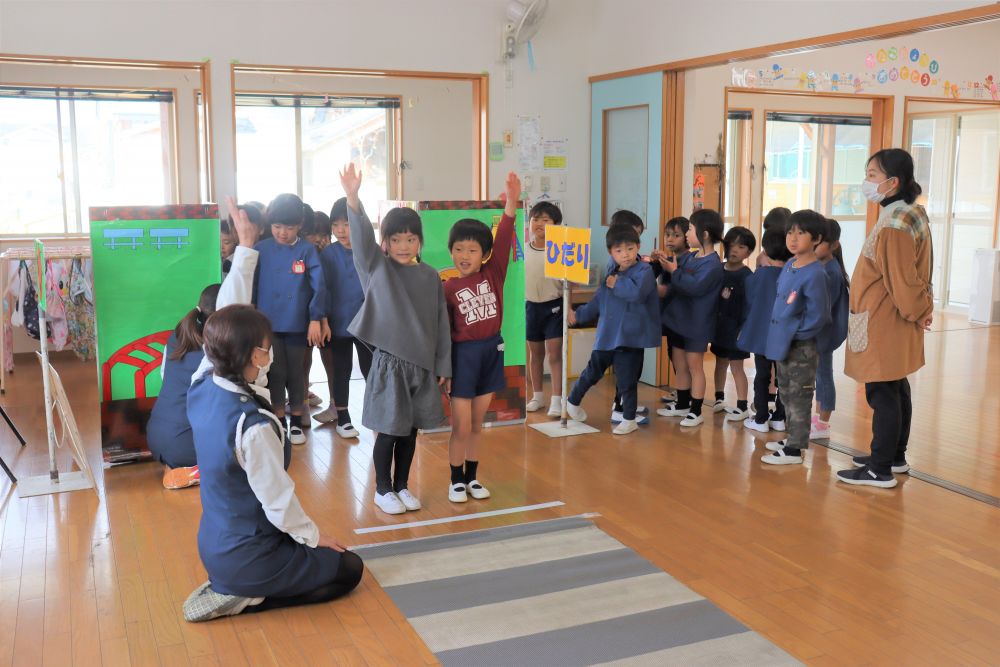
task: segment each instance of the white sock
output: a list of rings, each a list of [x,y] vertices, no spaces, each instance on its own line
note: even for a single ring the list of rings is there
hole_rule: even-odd
[[[555,401],[560,400],[562,399],[561,395],[552,395],[551,400]]]
[[[533,392],[533,395],[532,400],[540,403],[543,401],[544,395],[543,397],[543,392],[539,392],[535,391],[537,392]]]

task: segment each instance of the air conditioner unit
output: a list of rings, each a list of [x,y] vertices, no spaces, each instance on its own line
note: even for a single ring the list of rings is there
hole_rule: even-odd
[[[991,325],[1000,323],[1000,249],[977,249],[974,255],[970,301],[968,316],[971,323]]]

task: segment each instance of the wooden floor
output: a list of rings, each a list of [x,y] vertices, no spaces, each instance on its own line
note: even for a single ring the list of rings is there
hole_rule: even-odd
[[[604,433],[552,441],[527,428],[510,427],[488,431],[481,477],[495,494],[489,502],[455,506],[447,501],[447,435],[421,436],[411,482],[427,509],[396,518],[378,514],[372,506],[371,434],[364,433],[361,442],[336,439],[329,427],[314,430],[307,445],[296,449],[291,470],[304,506],[322,528],[350,544],[401,539],[592,512],[600,527],[807,664],[997,665],[1000,657],[1000,509],[906,476],[894,491],[836,485],[834,473],[850,464],[847,456],[814,445],[802,467],[773,468],[759,463],[763,443],[718,417],[698,429],[683,432],[673,420],[660,419],[627,438],[608,435],[609,387],[601,385],[583,403]],[[56,364],[69,390],[100,484],[99,495],[86,491],[21,500],[5,479],[0,484],[0,664],[35,665],[274,664],[433,665],[433,657],[369,574],[356,594],[335,603],[193,624],[181,620],[181,601],[206,578],[195,549],[200,503],[197,489],[167,492],[160,485],[161,467],[151,463],[101,470],[94,367],[60,356]],[[928,335],[928,367],[917,376],[911,462],[919,469],[995,495],[1000,487],[1000,328],[969,329],[958,317],[943,317],[938,331]],[[38,370],[29,357],[21,357],[2,402],[30,442],[23,451],[0,424],[0,453],[20,477],[47,472]],[[834,440],[862,449],[870,436],[863,397],[848,379],[838,378],[841,408],[834,418]],[[554,501],[564,501],[564,507],[478,520],[356,536],[353,529]],[[658,391],[643,386],[641,400],[653,407]]]

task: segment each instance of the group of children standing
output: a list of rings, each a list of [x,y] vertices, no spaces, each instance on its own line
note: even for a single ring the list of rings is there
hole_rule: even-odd
[[[756,272],[746,265],[758,242],[748,228],[734,227],[724,234],[724,222],[717,212],[705,209],[666,221],[663,247],[644,256],[640,251],[641,220],[634,213],[619,210],[609,224],[605,239],[610,257],[605,273],[591,301],[568,315],[570,325],[598,321],[592,356],[566,400],[568,417],[582,422],[588,418],[581,406],[583,395],[613,366],[616,379],[616,399],[612,410],[613,434],[626,435],[649,421],[636,399],[644,349],[660,347],[661,335],[667,337],[676,392],[656,414],[665,417],[680,417],[682,428],[702,425],[706,406],[751,430],[788,432],[786,439],[768,444],[763,462],[778,465],[800,463],[811,438],[829,438],[829,416],[836,407],[831,355],[847,339],[848,281],[839,244],[840,224],[814,211],[777,208],[765,217]],[[533,286],[529,269],[528,339],[545,331],[532,320],[558,311],[554,300],[531,302],[532,293],[548,298],[541,279]],[[559,219],[537,205],[531,212],[532,251],[544,246],[544,227],[536,234],[536,222],[543,216],[556,225]],[[715,400],[707,403],[704,356],[710,348],[715,357]],[[749,384],[743,363],[753,354],[755,362],[753,413],[748,402]],[[737,396],[735,407],[725,404],[726,369],[732,372]],[[542,407],[540,387],[532,373],[533,398],[528,410]],[[550,414],[559,414],[557,393],[550,404]],[[814,392],[819,414],[811,417]],[[529,342],[533,364],[541,364]],[[715,248],[721,243],[725,258],[720,258]],[[551,365],[559,350],[549,350]]]

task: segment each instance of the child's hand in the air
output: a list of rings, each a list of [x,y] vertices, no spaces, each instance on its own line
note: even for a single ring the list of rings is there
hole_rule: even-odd
[[[508,173],[505,183],[505,191],[499,196],[505,203],[504,214],[510,217],[515,217],[521,193],[521,181],[514,171]]]
[[[353,163],[349,163],[340,173],[341,184],[347,198],[347,202],[352,209],[359,210],[360,206],[360,201],[358,195],[362,181],[362,174],[360,170],[357,170]]]
[[[252,223],[244,210],[239,209],[236,201],[231,195],[226,198],[228,210],[239,241],[239,245],[250,248],[253,248],[259,238],[260,230],[256,225]]]

